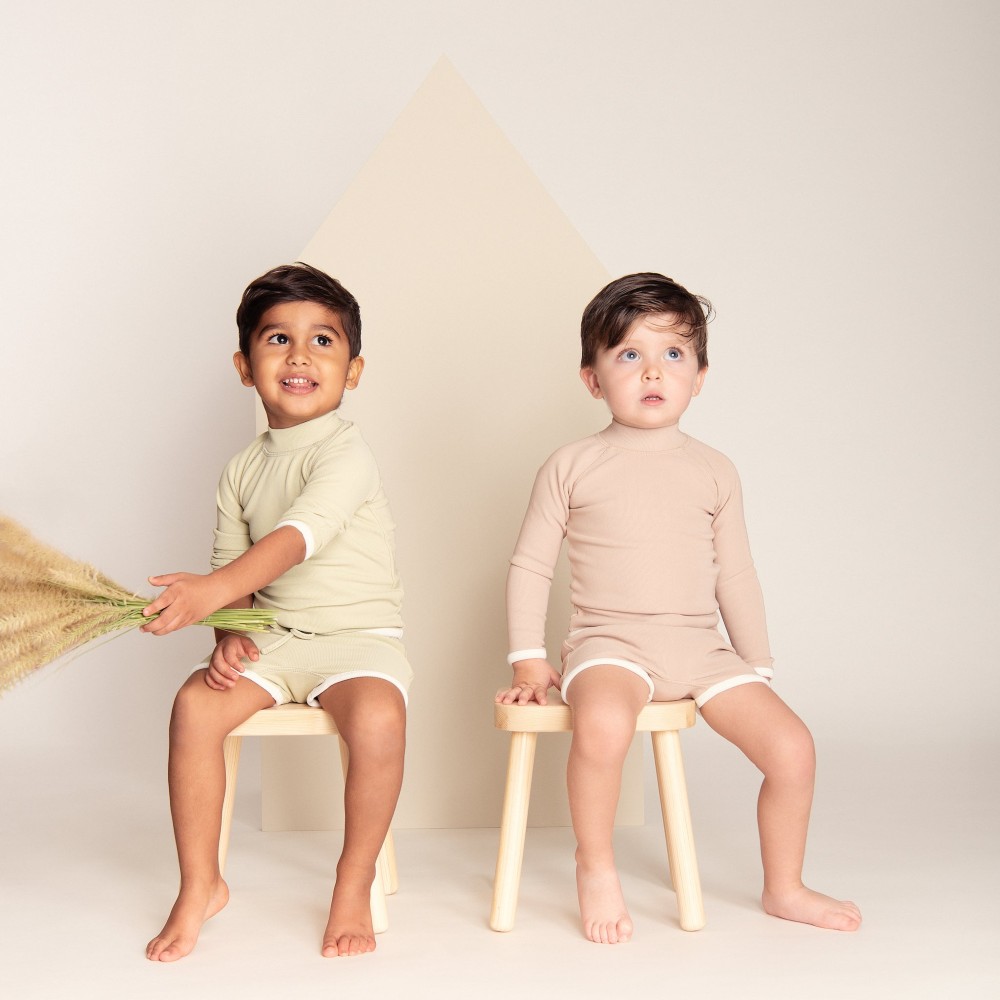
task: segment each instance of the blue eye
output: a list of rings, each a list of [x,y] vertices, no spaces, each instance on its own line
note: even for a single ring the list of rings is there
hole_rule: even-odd
[[[619,356],[621,360],[628,361],[634,361],[639,359],[639,353],[634,349],[625,349]]]
[[[676,348],[669,348],[665,353],[665,357],[670,360],[677,360],[681,359],[682,355],[681,351]]]

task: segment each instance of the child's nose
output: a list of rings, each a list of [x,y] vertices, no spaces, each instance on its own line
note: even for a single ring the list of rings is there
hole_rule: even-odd
[[[643,373],[643,378],[648,380],[651,379],[661,379],[661,373],[659,365],[654,362],[649,362],[646,366]]]

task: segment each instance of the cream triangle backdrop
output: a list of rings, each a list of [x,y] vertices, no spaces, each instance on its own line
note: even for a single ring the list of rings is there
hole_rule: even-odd
[[[492,729],[492,696],[508,676],[503,594],[506,570],[535,471],[555,447],[604,427],[608,415],[586,393],[577,376],[579,316],[585,303],[608,279],[608,274],[450,63],[440,61],[302,253],[302,258],[339,278],[361,301],[366,368],[359,388],[346,397],[341,413],[357,423],[376,454],[397,524],[398,559],[405,590],[406,646],[415,674],[410,700],[406,778],[395,822],[398,827],[490,826],[498,824],[506,762],[506,739]],[[327,829],[341,824],[339,770],[322,739],[266,740],[262,753],[264,829]],[[531,820],[539,824],[565,823],[565,737],[549,737],[540,748]],[[550,656],[557,658],[569,608],[564,566],[553,587],[548,640]],[[620,822],[642,822],[640,759],[634,748],[619,810]]]

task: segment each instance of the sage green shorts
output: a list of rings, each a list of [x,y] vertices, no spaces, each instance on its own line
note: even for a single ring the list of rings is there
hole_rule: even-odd
[[[273,631],[250,635],[262,655],[256,662],[244,659],[246,666],[243,676],[268,692],[278,705],[293,702],[319,707],[318,696],[335,683],[362,677],[382,678],[398,688],[406,704],[412,675],[398,629],[368,630],[330,634],[316,634],[275,626]],[[208,658],[200,666],[208,666]]]

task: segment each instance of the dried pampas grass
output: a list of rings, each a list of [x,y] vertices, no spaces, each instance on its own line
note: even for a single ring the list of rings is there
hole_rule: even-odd
[[[24,528],[8,518],[0,517],[0,693],[70,650],[101,636],[138,626],[149,620],[140,612],[151,600],[130,592],[89,565],[77,561],[33,538]],[[274,612],[261,609],[222,609],[198,623],[231,631],[265,631],[274,621]]]

